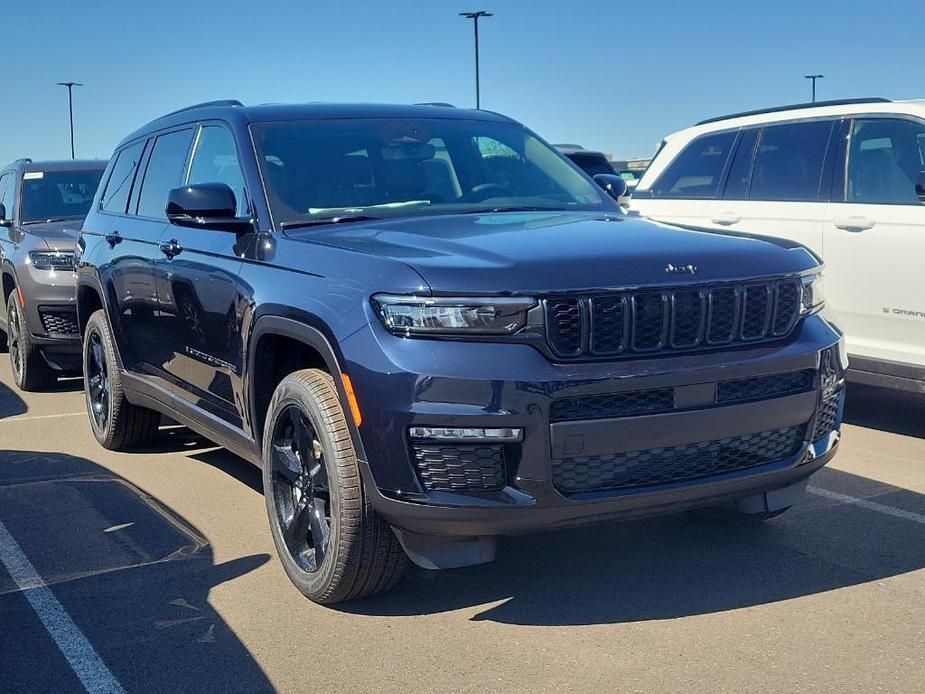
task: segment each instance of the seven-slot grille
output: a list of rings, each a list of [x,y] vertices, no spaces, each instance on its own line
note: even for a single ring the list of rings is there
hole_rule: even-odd
[[[799,318],[802,287],[798,277],[732,286],[695,287],[637,291],[579,297],[558,297],[545,300],[548,343],[553,352],[562,357],[609,356],[704,348],[782,338],[789,334]]]

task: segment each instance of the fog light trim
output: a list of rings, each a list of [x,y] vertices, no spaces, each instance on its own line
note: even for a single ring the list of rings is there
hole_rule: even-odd
[[[511,443],[523,441],[523,428],[494,428],[472,427],[434,427],[414,426],[409,428],[409,435],[412,440],[451,441],[477,441]]]

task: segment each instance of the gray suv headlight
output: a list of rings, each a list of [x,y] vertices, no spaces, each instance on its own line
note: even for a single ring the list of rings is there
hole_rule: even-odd
[[[802,312],[804,315],[818,311],[825,303],[825,287],[823,273],[818,273],[804,276],[802,280]]]
[[[372,298],[372,303],[386,328],[396,334],[480,334],[501,335],[514,333],[525,325],[527,312],[537,303],[534,298],[519,298],[423,297],[392,295],[377,295]]]
[[[75,257],[73,252],[49,251],[30,251],[29,256],[32,264],[36,269],[45,270],[73,270],[75,266]]]

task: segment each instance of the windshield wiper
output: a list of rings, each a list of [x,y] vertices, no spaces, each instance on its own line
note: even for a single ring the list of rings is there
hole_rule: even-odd
[[[557,212],[568,211],[562,208],[554,207],[528,206],[497,206],[491,207],[479,208],[465,211],[461,214],[482,214],[508,212],[534,212],[538,211],[553,212]]]
[[[21,225],[52,223],[66,221],[73,221],[81,219],[79,216],[68,216],[66,217],[57,217],[42,219],[23,221]]]
[[[283,230],[325,225],[377,220],[382,218],[379,217],[366,215],[345,215],[343,216],[336,216],[305,220],[294,220],[281,222],[280,226]]]

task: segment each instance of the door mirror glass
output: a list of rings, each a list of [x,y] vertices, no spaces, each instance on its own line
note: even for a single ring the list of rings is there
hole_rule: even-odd
[[[226,183],[212,182],[192,184],[173,189],[169,192],[166,212],[169,222],[174,225],[197,228],[228,230],[239,230],[252,225],[251,218],[236,216],[237,202],[233,190]]]
[[[7,227],[11,226],[11,221],[7,217],[7,213],[5,205],[2,203],[0,203],[0,227]]]
[[[613,174],[596,174],[593,179],[609,196],[618,201],[627,194],[627,186],[625,180],[620,176]]]
[[[915,188],[916,195],[918,199],[921,203],[925,204],[925,171],[921,171],[918,176],[917,181]]]

